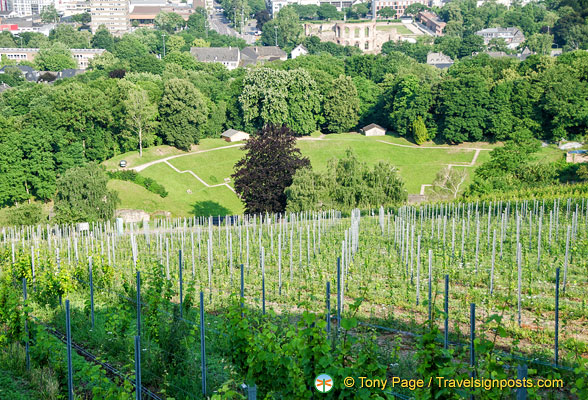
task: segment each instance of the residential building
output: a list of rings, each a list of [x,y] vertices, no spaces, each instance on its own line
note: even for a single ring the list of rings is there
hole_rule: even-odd
[[[328,4],[332,5],[336,7],[338,11],[348,8],[360,3],[365,2],[360,0],[268,0],[269,8],[271,13],[274,18],[281,9],[289,5],[314,5],[319,6],[322,4]]]
[[[54,0],[11,0],[12,5],[12,9],[17,16],[24,16],[39,15],[44,9],[46,7],[54,4]]]
[[[241,53],[238,47],[192,47],[190,52],[199,62],[216,62],[221,63],[227,67],[227,69],[232,70],[240,66],[241,58]]]
[[[241,57],[243,61],[243,65],[262,63],[271,61],[280,60],[285,61],[287,58],[287,53],[283,51],[283,50],[276,46],[250,46],[244,48],[241,52]]]
[[[14,60],[18,62],[25,61],[33,62],[35,56],[39,53],[39,48],[0,48],[0,56],[5,55],[10,60]],[[103,49],[71,49],[72,56],[78,62],[78,68],[83,70],[88,68],[91,59],[98,55],[102,54],[105,50]]]
[[[55,24],[49,24],[36,22],[38,19],[28,16],[29,17],[6,18],[0,26],[0,31],[9,31],[15,35],[25,32],[30,32],[41,33],[48,37],[50,32],[55,26]]]
[[[427,55],[427,64],[441,69],[448,68],[455,63],[450,57],[440,52],[432,52]]]
[[[129,31],[130,26],[129,17],[129,4],[128,0],[91,0],[91,27],[92,33],[96,32],[100,26],[104,25],[109,32],[116,36],[120,36]]]
[[[15,34],[18,29],[18,25],[16,24],[0,24],[0,32],[7,31],[13,34]]]
[[[222,133],[221,137],[223,138],[228,142],[233,142],[249,140],[250,136],[248,133],[241,131],[236,130],[231,128]]]
[[[301,44],[300,44],[294,48],[291,52],[290,55],[293,60],[299,56],[307,55],[309,53],[307,49]]]
[[[65,17],[66,17],[91,11],[90,4],[90,0],[55,0],[54,4],[56,9],[58,13]]]
[[[385,136],[386,132],[386,129],[374,123],[372,123],[360,129],[360,132],[366,136]]]
[[[403,17],[405,9],[409,6],[413,4],[422,4],[428,6],[431,2],[428,0],[378,0],[374,2],[376,6],[376,10],[378,11],[384,8],[389,7],[396,11],[396,18]]]
[[[24,65],[18,65],[10,66],[12,65],[7,65],[1,68],[0,69],[0,74],[4,74],[6,73],[11,69],[16,68],[21,71],[22,74],[24,78],[28,81],[32,82],[36,82],[37,81],[39,76],[39,72],[34,70],[32,67]]]
[[[283,8],[289,5],[297,4],[302,5],[319,5],[321,1],[317,0],[269,0],[270,11],[273,17],[275,18],[279,11]]]
[[[555,49],[551,49],[550,54],[550,56],[555,57],[560,56],[562,54],[563,50],[562,48],[557,48]]]
[[[486,45],[493,39],[503,39],[506,43],[508,48],[514,49],[520,45],[525,39],[524,35],[518,28],[514,27],[505,28],[499,27],[489,28],[481,30],[476,32],[476,35],[483,37],[484,41]]]
[[[162,10],[162,6],[152,6],[134,5],[129,15],[130,23],[134,26],[150,26],[154,26],[154,22],[155,18]],[[132,24],[135,23],[135,25]]]
[[[447,24],[445,22],[441,21],[437,15],[431,12],[422,11],[418,14],[418,18],[421,23],[426,26],[426,28],[433,32],[437,36],[443,36],[443,30]]]
[[[154,21],[157,15],[161,12],[173,12],[182,16],[185,21],[189,20],[189,16],[195,12],[195,8],[184,6],[150,5],[144,5],[132,4],[130,9],[129,20],[132,25],[135,21],[135,26],[147,26],[151,27],[154,26]]]

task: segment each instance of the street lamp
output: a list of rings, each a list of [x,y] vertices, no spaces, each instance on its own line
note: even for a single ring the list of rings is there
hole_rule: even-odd
[[[274,26],[275,36],[275,44],[276,48],[278,46],[277,37],[277,31],[278,27],[276,26]]]
[[[164,33],[162,33],[163,49],[163,58],[165,58],[165,38],[166,34]]]

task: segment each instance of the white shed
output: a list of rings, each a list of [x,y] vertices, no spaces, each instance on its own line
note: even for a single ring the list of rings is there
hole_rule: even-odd
[[[300,44],[294,48],[291,52],[291,58],[294,59],[299,56],[306,55],[309,53],[307,49],[301,44]]]
[[[247,140],[251,137],[248,133],[241,131],[236,130],[231,128],[222,133],[222,138],[223,138],[228,142],[234,142]]]
[[[366,136],[384,136],[386,133],[386,129],[376,124],[373,123],[366,126],[361,129],[361,133],[365,135]]]

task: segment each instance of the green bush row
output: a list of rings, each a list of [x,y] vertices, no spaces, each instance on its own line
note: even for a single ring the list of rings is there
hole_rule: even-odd
[[[165,198],[168,194],[164,186],[158,183],[152,178],[145,177],[132,170],[123,170],[121,171],[108,172],[109,177],[112,179],[116,179],[133,182],[145,188],[149,191],[159,195],[160,197]]]

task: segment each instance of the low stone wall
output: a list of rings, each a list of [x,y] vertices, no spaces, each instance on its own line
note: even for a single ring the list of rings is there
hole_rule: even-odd
[[[115,212],[115,216],[122,219],[125,223],[136,223],[150,220],[150,215],[146,212],[142,210],[124,209],[120,209]]]

